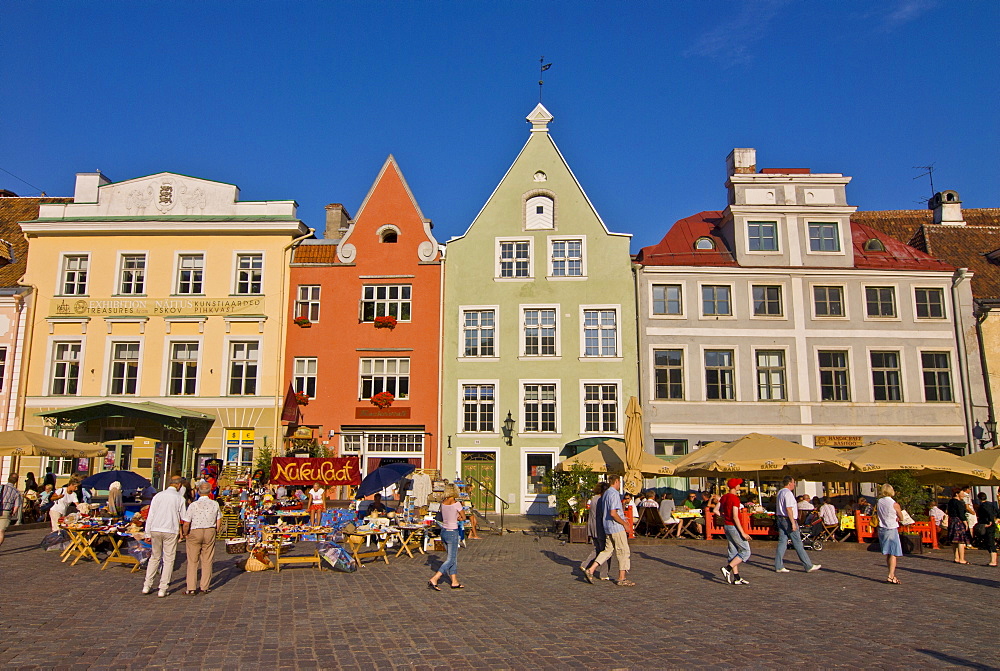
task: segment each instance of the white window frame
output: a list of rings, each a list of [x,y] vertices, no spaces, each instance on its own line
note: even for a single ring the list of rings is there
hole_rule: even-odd
[[[918,284],[911,286],[911,307],[914,320],[918,322],[928,322],[935,323],[949,320],[949,308],[948,293],[944,287],[929,285]],[[918,310],[916,294],[917,290],[932,290],[939,291],[942,296],[942,317],[922,317],[918,315]]]
[[[587,236],[549,236],[547,239],[547,280],[564,281],[586,280],[588,276],[587,253]],[[558,242],[579,242],[581,246],[581,275],[562,275],[556,276],[554,273],[554,245]]]
[[[868,345],[865,349],[865,364],[868,380],[869,400],[874,403],[883,403],[895,405],[907,402],[907,399],[911,398],[910,391],[907,387],[907,365],[905,356],[902,348],[891,346]],[[874,369],[872,365],[871,357],[872,353],[880,353],[882,352],[891,352],[896,354],[898,358],[900,381],[900,391],[902,398],[898,401],[888,401],[876,400],[874,394]],[[921,388],[922,386],[922,374],[921,376]]]
[[[202,250],[178,250],[174,252],[173,274],[171,288],[171,296],[189,296],[202,297],[207,295],[206,291],[207,277],[207,267],[208,255],[206,251]],[[200,255],[202,259],[202,266],[201,293],[180,293],[180,277],[181,271],[180,262],[183,257]]]
[[[561,350],[562,326],[560,308],[560,304],[523,304],[518,306],[519,312],[519,360],[544,360],[549,361],[561,359],[562,354]],[[534,354],[526,354],[526,310],[553,310],[555,315],[555,351],[554,355]]]
[[[814,221],[806,220],[804,228],[804,249],[806,254],[825,256],[841,256],[846,255],[847,246],[851,243],[849,239],[845,239],[845,229],[850,230],[850,223],[835,218],[830,220],[818,220]],[[819,225],[835,225],[837,228],[838,249],[825,251],[821,250],[813,251],[811,245],[810,226],[814,224]]]
[[[143,297],[148,295],[148,285],[150,277],[149,272],[149,255],[148,250],[119,250],[117,256],[117,263],[113,296]],[[144,262],[143,273],[143,291],[138,293],[126,293],[122,292],[122,286],[125,269],[124,268],[124,261],[126,257],[136,257],[141,256]]]
[[[501,345],[499,336],[500,330],[500,305],[461,305],[458,310],[458,335],[457,356],[458,360],[488,362],[498,361],[500,357],[500,349]],[[470,312],[483,312],[492,311],[494,316],[493,355],[488,356],[465,355],[465,313]]]
[[[63,297],[77,297],[90,295],[92,276],[91,252],[87,251],[66,251],[60,253],[59,264],[56,270],[57,272],[56,285],[57,289],[56,296]],[[77,258],[82,257],[86,259],[87,267],[86,271],[87,276],[84,282],[84,292],[80,293],[68,294],[64,293],[65,289],[65,282],[67,270],[66,265],[69,258]]]
[[[727,404],[741,401],[741,377],[740,373],[741,365],[738,346],[731,344],[723,345],[701,345],[700,350],[699,364],[700,370],[701,400],[705,402]],[[708,351],[732,351],[733,385],[733,399],[708,399],[707,394],[707,365],[705,356]]]
[[[686,306],[686,284],[683,280],[671,281],[660,281],[650,280],[648,284],[648,290],[647,294],[649,307],[649,319],[686,319],[687,315]],[[654,308],[655,301],[654,288],[658,286],[669,287],[677,287],[680,293],[679,298],[679,304],[680,312],[676,314],[664,313],[655,313]]]
[[[413,313],[413,306],[414,288],[412,283],[386,284],[372,284],[366,283],[361,286],[362,290],[358,305],[358,318],[361,323],[372,324],[377,317],[384,316],[392,316],[389,307],[395,305],[397,313],[396,318],[399,323],[408,323],[412,321]],[[365,319],[365,303],[373,304],[372,320]],[[400,297],[395,299],[388,298],[388,294],[392,288],[397,289]],[[386,289],[387,298],[382,299],[376,297],[380,288]],[[372,298],[368,300],[365,296],[367,288],[373,289]],[[402,318],[404,304],[408,306],[408,318]],[[383,305],[385,309],[385,315],[379,315],[378,305]],[[409,297],[405,299],[401,297],[404,289],[409,289]]]
[[[895,282],[867,282],[862,284],[861,294],[862,300],[863,320],[871,322],[897,322],[902,321],[902,313],[900,299],[899,284]],[[870,288],[891,288],[893,292],[893,303],[895,311],[895,315],[890,317],[870,316],[868,312],[867,297],[867,290]]]
[[[59,398],[82,396],[85,360],[87,348],[85,336],[68,337],[50,336],[48,344],[45,374],[45,383],[43,396],[47,396]],[[54,358],[57,346],[64,343],[80,344],[80,355],[78,360],[79,374],[76,394],[53,394],[53,389],[55,362]]]
[[[781,234],[781,229],[777,220],[754,219],[754,220],[747,219],[743,223],[743,228],[745,236],[745,250],[748,255],[773,255],[782,253]],[[774,231],[775,249],[771,250],[750,250],[750,243],[751,238],[749,228],[751,224],[770,224],[774,226]]]
[[[234,250],[232,253],[231,295],[236,296],[260,296],[265,294],[266,260],[266,254],[264,250]],[[253,268],[243,269],[240,268],[240,262],[242,257],[255,257],[260,256],[260,266],[259,270],[260,278],[260,291],[256,292],[251,291],[245,292],[239,292],[240,274],[242,270],[247,270],[251,272],[258,270]],[[253,280],[247,280],[248,288],[252,288]]]
[[[547,455],[551,457],[550,462],[553,468],[560,460],[557,450],[543,447],[539,448],[522,448],[520,452],[519,468],[520,470],[520,485],[522,504],[527,504],[536,503],[540,499],[544,499],[546,495],[528,491],[527,461],[527,455]]]
[[[318,389],[318,357],[313,356],[311,357],[293,357],[292,380],[293,389],[298,393],[306,393],[310,398],[314,398]],[[299,363],[304,364],[306,368],[305,372],[299,372]],[[309,393],[309,380],[312,381],[313,393]],[[313,371],[310,375],[308,368],[311,362],[313,366]]]
[[[175,337],[166,337],[163,357],[162,396],[169,398],[191,398],[200,396],[204,374],[204,363],[205,351],[204,336]],[[197,372],[195,379],[195,390],[193,394],[182,394],[174,395],[170,394],[170,367],[173,345],[182,343],[196,343],[198,347],[198,355],[196,360]],[[228,365],[228,353],[226,353],[225,365]],[[228,382],[228,374],[221,376]]]
[[[398,380],[403,376],[399,373],[398,369],[400,361],[407,361],[407,372],[405,376],[407,380],[407,392],[405,396],[401,396],[398,394],[393,394],[396,400],[408,400],[412,398],[412,357],[406,356],[366,356],[358,358],[358,383],[357,392],[359,401],[367,401],[376,393],[382,392],[374,392],[374,379],[375,375],[374,371],[375,361],[381,360],[386,361],[393,360],[397,362],[397,372],[393,374],[397,380],[397,393],[399,390],[399,384]],[[373,394],[369,396],[363,396],[363,390],[364,383],[363,376],[363,362],[367,360],[372,361]],[[388,373],[382,376],[388,378]]]
[[[562,432],[561,420],[562,398],[561,380],[555,379],[520,379],[518,383],[518,407],[520,416],[518,420],[518,435],[527,437],[548,436],[560,437]],[[554,409],[555,415],[555,431],[527,431],[525,419],[525,385],[555,385]]]
[[[622,342],[621,305],[605,304],[607,305],[580,305],[579,314],[580,331],[579,336],[579,360],[584,361],[600,360],[605,361],[622,361]],[[605,355],[601,354],[591,355],[586,355],[586,332],[585,317],[586,311],[613,311],[615,315],[615,355]],[[557,341],[559,336],[557,329]]]
[[[109,337],[105,342],[105,354],[104,359],[107,363],[104,370],[101,388],[105,390],[105,395],[116,398],[124,398],[142,396],[143,365],[145,350],[145,336],[132,336],[130,337]],[[139,347],[139,355],[136,373],[137,377],[136,394],[112,394],[114,355],[114,344],[137,343]]]
[[[312,323],[318,323],[320,319],[321,313],[322,284],[300,284],[296,286],[296,296],[293,308],[293,319],[304,316]],[[317,295],[315,299],[310,296],[304,299],[302,297],[302,289],[307,289],[310,295],[315,288]],[[301,314],[300,308],[304,306],[306,310],[306,314]],[[313,309],[315,309],[315,318],[312,317]]]
[[[500,433],[500,426],[503,419],[500,415],[500,379],[458,379],[456,388],[457,408],[457,433],[479,437],[498,437]],[[492,385],[494,389],[494,418],[492,431],[466,431],[464,421],[464,388],[469,385]]]
[[[235,398],[241,398],[257,396],[262,393],[261,383],[263,375],[263,369],[265,358],[265,351],[262,337],[233,336],[225,336],[224,343],[223,359],[225,367],[225,372],[221,379],[222,387],[220,396]],[[236,343],[253,343],[257,345],[256,373],[253,393],[246,393],[234,394],[230,392],[230,385],[232,369],[232,346]]]
[[[788,350],[788,346],[760,345],[752,348],[754,398],[757,402],[768,403],[785,403],[791,401],[793,387]],[[784,375],[783,383],[784,389],[784,399],[760,399],[759,371],[757,356],[758,352],[780,352],[782,356],[783,369]]]
[[[581,435],[605,435],[620,436],[624,433],[622,399],[622,381],[618,379],[580,379],[579,384],[580,414],[579,419],[580,426],[579,431]],[[591,431],[586,431],[586,389],[587,385],[612,385],[616,388],[615,415],[616,431],[610,431],[602,429]]]
[[[837,320],[850,320],[850,312],[847,285],[836,282],[827,282],[817,281],[808,285],[808,299],[810,306],[811,314],[811,318],[818,321]],[[835,287],[841,290],[843,309],[844,312],[843,316],[834,316],[818,315],[816,311],[815,289],[819,287]]]
[[[499,282],[520,282],[533,281],[535,278],[535,260],[534,237],[516,236],[495,237],[494,258],[494,281]],[[501,277],[501,243],[505,242],[528,242],[528,275],[524,277]]]
[[[749,315],[751,319],[758,320],[788,320],[788,309],[786,301],[786,295],[788,295],[787,286],[782,282],[772,282],[765,280],[759,282],[753,281],[749,282],[748,303]],[[755,308],[754,289],[757,287],[777,287],[779,290],[779,301],[781,312],[775,315],[767,314],[763,314],[759,315],[755,313]]]
[[[697,301],[699,320],[708,321],[737,320],[735,287],[733,281],[698,281]],[[707,315],[704,313],[703,294],[703,288],[708,286],[725,286],[729,288],[730,294],[730,315]]]

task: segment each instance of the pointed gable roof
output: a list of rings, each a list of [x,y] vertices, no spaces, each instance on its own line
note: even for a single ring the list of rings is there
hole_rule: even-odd
[[[436,260],[439,254],[439,245],[431,232],[432,224],[430,219],[425,218],[393,155],[389,154],[343,238],[337,248],[337,260],[343,263],[353,263],[358,255],[357,243],[362,239],[358,236],[370,234],[373,241],[387,226],[392,228],[400,235],[400,244],[409,244],[414,247],[419,261],[428,262]]]

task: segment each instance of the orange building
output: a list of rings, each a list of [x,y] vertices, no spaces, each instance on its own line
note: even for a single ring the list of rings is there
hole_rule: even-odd
[[[341,205],[327,205],[326,239],[307,240],[294,250],[290,272],[292,300],[285,373],[294,390],[309,397],[307,405],[299,405],[299,418],[289,432],[314,436],[337,456],[359,455],[365,474],[384,464],[407,461],[425,469],[439,467],[438,403],[441,258],[439,246],[392,155],[387,160],[353,220]],[[381,408],[371,401],[375,395],[391,393],[391,404]]]

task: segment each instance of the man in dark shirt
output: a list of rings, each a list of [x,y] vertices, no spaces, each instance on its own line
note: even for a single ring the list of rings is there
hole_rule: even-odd
[[[997,528],[996,523],[1000,512],[996,503],[989,501],[986,493],[980,491],[978,495],[979,503],[977,509],[977,521],[976,530],[982,533],[976,533],[984,539],[984,547],[990,554],[990,561],[989,566],[997,566],[997,546],[996,542]]]

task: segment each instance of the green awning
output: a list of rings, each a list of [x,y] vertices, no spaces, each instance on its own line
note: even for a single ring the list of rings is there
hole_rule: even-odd
[[[93,403],[37,413],[36,416],[56,419],[60,423],[70,424],[111,417],[126,417],[173,423],[179,420],[188,420],[214,422],[214,416],[203,413],[150,402],[100,401]]]
[[[609,440],[622,440],[619,438],[603,436],[604,437],[591,437],[578,439],[565,444],[560,453],[563,457],[571,457],[576,455],[584,450]]]

